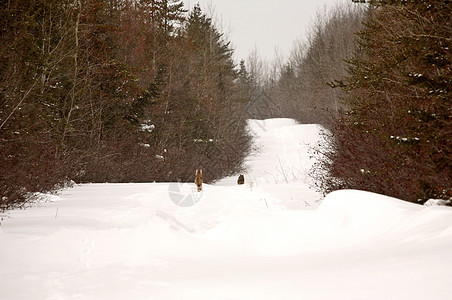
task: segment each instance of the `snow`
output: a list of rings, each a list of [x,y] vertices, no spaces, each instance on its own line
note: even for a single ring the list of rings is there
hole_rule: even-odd
[[[194,183],[102,184],[77,185],[62,191],[57,195],[42,195],[46,200],[26,210],[11,211],[0,227],[0,299],[449,299],[452,291],[452,208],[442,206],[420,206],[392,198],[363,191],[347,190],[333,192],[324,198],[310,188],[311,180],[307,174],[314,162],[309,153],[310,148],[318,143],[321,127],[317,125],[301,125],[290,119],[249,120],[249,126],[259,151],[246,160],[245,185],[236,185],[237,176],[225,178],[213,185],[203,185],[202,193],[197,193]],[[184,206],[176,205],[178,200],[184,200]]]
[[[140,131],[145,132],[151,133],[155,128],[155,125],[154,124],[150,124],[150,122],[152,121],[148,120],[143,124],[141,124],[141,126]]]
[[[445,206],[450,204],[451,202],[451,200],[435,199],[430,199],[423,204],[426,206]]]

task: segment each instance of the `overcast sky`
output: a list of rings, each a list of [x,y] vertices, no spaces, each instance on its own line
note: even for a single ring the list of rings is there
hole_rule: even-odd
[[[214,12],[216,21],[221,23],[221,31],[228,34],[235,50],[235,54],[237,61],[241,59],[247,59],[250,52],[256,48],[260,56],[265,59],[270,59],[274,57],[275,49],[281,54],[286,56],[290,53],[293,43],[296,39],[302,39],[306,34],[309,24],[311,24],[318,10],[322,10],[327,6],[332,6],[338,2],[346,2],[346,0],[185,0],[184,3],[191,8],[195,3],[199,2],[203,11],[207,13]]]

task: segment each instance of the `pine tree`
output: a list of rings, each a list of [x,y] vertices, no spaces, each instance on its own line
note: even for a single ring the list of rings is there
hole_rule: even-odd
[[[350,110],[347,115],[343,117],[336,130],[337,152],[333,155],[332,176],[341,180],[332,179],[331,184],[340,182],[343,187],[366,189],[407,200],[422,203],[432,197],[448,199],[451,195],[452,170],[451,159],[451,111],[450,94],[451,86],[450,17],[451,5],[449,1],[424,1],[420,2],[392,1],[373,2],[379,6],[373,10],[364,30],[360,34],[360,50],[351,61],[350,76],[346,85],[348,93],[347,100]]]

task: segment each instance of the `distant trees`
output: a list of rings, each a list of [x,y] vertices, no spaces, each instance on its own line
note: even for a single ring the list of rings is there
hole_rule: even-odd
[[[352,56],[356,46],[356,38],[355,33],[361,28],[364,17],[365,11],[361,6],[352,5],[334,7],[318,15],[306,40],[297,42],[288,60],[276,64],[265,83],[265,94],[272,111],[271,115],[290,117],[294,118],[303,123],[320,123],[328,126],[332,120],[337,116],[339,111],[343,106],[341,99],[343,95],[342,91],[331,88],[335,79],[341,78],[347,74],[346,60]]]
[[[194,168],[204,168],[207,182],[238,170],[248,147],[243,106],[236,81],[237,75],[229,43],[197,5],[188,16],[180,0],[146,0],[132,1],[102,0],[37,0],[28,2],[11,0],[0,8],[1,31],[0,36],[0,189],[0,210],[24,203],[30,193],[47,191],[70,180],[78,182],[118,182],[192,179]]]
[[[328,191],[340,188],[352,188],[369,190],[414,202],[422,203],[431,198],[449,199],[452,195],[452,159],[451,148],[452,133],[450,92],[451,88],[451,33],[450,14],[452,7],[449,1],[431,0],[433,1],[370,1],[371,7],[364,29],[359,33],[359,47],[350,63],[349,75],[341,84],[346,92],[346,104],[348,108],[341,116],[333,130],[333,141],[324,161],[322,167],[328,169],[330,174],[323,182],[323,188]]]

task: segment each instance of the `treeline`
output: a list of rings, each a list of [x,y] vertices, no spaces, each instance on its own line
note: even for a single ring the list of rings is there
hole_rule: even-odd
[[[347,76],[347,65],[346,60],[352,56],[357,46],[355,33],[361,28],[365,17],[365,9],[359,5],[337,5],[327,10],[319,11],[307,37],[303,40],[296,41],[288,59],[278,57],[271,63],[260,60],[258,53],[252,52],[245,67],[248,72],[250,91],[254,117],[292,117],[302,123],[319,123],[326,126],[330,126],[332,121],[336,118],[343,107],[342,99],[345,94],[339,89],[332,89],[331,86],[335,84],[333,80]]]
[[[347,188],[371,191],[422,204],[430,198],[452,199],[452,159],[451,149],[452,131],[451,116],[452,104],[450,95],[451,85],[451,45],[452,27],[450,22],[451,2],[443,0],[415,1],[358,1],[350,1],[350,6],[336,7],[316,22],[308,40],[295,49],[290,60],[281,67],[276,81],[269,76],[270,103],[284,115],[294,117],[302,122],[321,123],[329,129],[329,146],[319,153],[321,161],[316,167],[313,174],[323,192]]]
[[[110,182],[191,181],[195,168],[202,168],[207,182],[237,171],[248,149],[248,137],[244,129],[246,116],[245,102],[241,99],[240,82],[232,57],[233,52],[227,40],[198,4],[188,13],[180,0],[9,0],[0,7],[0,145],[0,208],[5,209],[23,204],[30,193],[48,191],[68,182]]]

